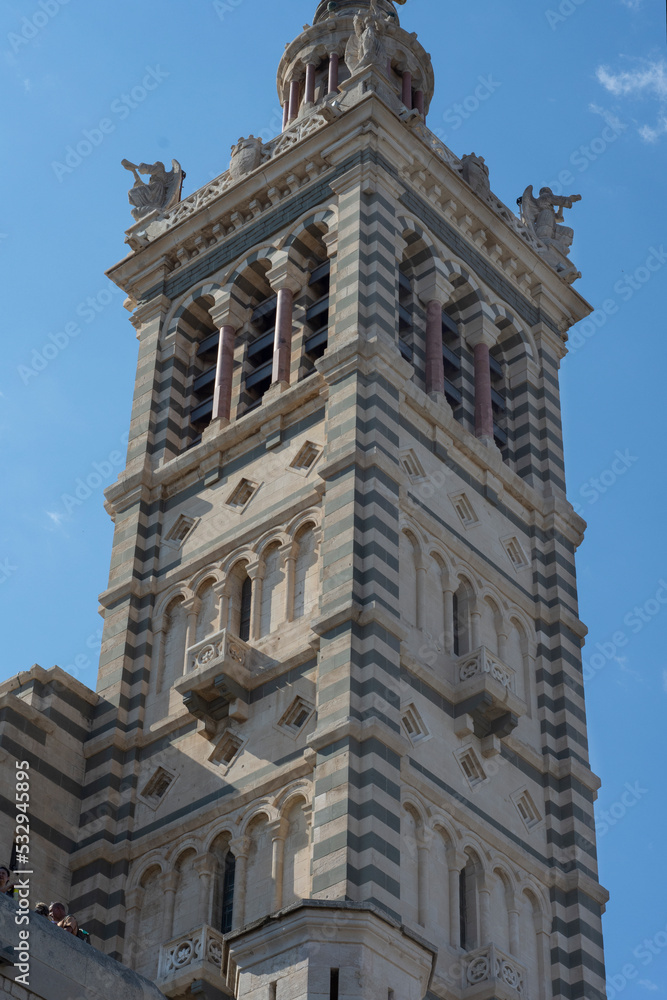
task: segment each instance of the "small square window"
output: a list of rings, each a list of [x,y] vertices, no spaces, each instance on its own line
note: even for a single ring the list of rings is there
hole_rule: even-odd
[[[524,551],[520,543],[516,537],[511,537],[502,541],[508,556],[514,568],[518,570],[528,566],[528,560]]]
[[[258,489],[258,484],[243,478],[236,486],[225,503],[237,510],[243,510],[248,504]]]
[[[182,513],[176,520],[171,528],[165,536],[164,540],[174,548],[180,548],[193,529],[196,523],[195,519]]]
[[[316,445],[307,440],[300,449],[289,467],[297,472],[307,473],[312,469],[320,455],[322,450],[320,446]]]
[[[419,482],[426,479],[426,474],[419,460],[413,450],[411,449],[401,453],[400,457],[400,461],[403,468],[412,482]]]
[[[471,503],[464,492],[458,494],[450,495],[454,508],[464,527],[470,527],[479,523],[477,515]]]
[[[413,746],[429,737],[429,733],[414,704],[412,704],[402,711],[402,724],[405,731]]]
[[[227,730],[209,757],[209,761],[228,767],[240,753],[245,741],[239,734],[231,730]]]
[[[474,750],[470,746],[455,754],[462,771],[471,788],[475,787],[486,780],[486,775],[482,766]]]
[[[532,830],[541,823],[542,818],[529,792],[525,789],[512,795],[512,800],[521,818],[528,830]]]
[[[154,810],[162,801],[175,780],[175,775],[171,773],[162,767],[158,767],[140,793],[140,797]]]
[[[313,706],[299,696],[291,704],[277,725],[291,735],[296,736],[300,734],[313,714],[314,710]]]

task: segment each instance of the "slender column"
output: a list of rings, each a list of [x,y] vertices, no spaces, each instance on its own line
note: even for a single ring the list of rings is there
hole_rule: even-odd
[[[478,611],[473,611],[470,616],[471,624],[471,651],[478,649],[481,645],[481,615]]]
[[[259,573],[259,564],[255,563],[246,567],[246,571],[252,583],[251,611],[250,618],[249,635],[251,640],[255,640],[259,638],[259,632],[261,621],[261,599],[262,583]]]
[[[220,331],[217,360],[216,375],[212,419],[228,422],[230,418],[233,375],[234,350],[236,331],[234,327],[229,325],[223,325]]]
[[[295,574],[296,556],[292,546],[290,545],[285,555],[285,585],[286,589],[285,600],[285,622],[288,623],[294,621]]]
[[[424,91],[420,89],[415,92],[415,107],[423,117],[425,116],[424,107]]]
[[[519,912],[515,909],[509,909],[508,913],[509,919],[509,930],[510,952],[511,955],[520,959],[521,955],[520,930],[519,925]]]
[[[281,819],[273,825],[271,830],[272,834],[272,877],[274,889],[273,900],[273,912],[280,910],[282,906],[283,892],[284,853],[285,841],[287,833],[287,824],[285,820]]]
[[[406,70],[403,74],[402,91],[402,101],[408,110],[412,110],[413,105],[412,102],[412,73]]]
[[[426,334],[426,391],[428,395],[434,392],[444,394],[444,369],[442,323],[442,317],[443,307],[440,301],[432,300],[427,303]]]
[[[245,923],[245,910],[247,891],[247,862],[250,845],[250,841],[248,837],[243,836],[230,841],[229,848],[236,860],[233,909],[233,930],[242,929]]]
[[[289,385],[290,377],[293,319],[293,310],[294,296],[301,288],[305,280],[305,275],[286,256],[267,273],[267,278],[273,290],[277,292],[277,303],[272,378],[272,384],[279,383]]]
[[[543,927],[537,931],[537,943],[539,974],[540,987],[539,1000],[548,1000],[547,993],[547,983],[550,984],[551,976],[551,935],[547,927]]]
[[[497,634],[498,652],[498,656],[505,664],[507,657],[507,651],[508,635],[505,633],[499,631]]]
[[[272,383],[281,382],[289,384],[291,357],[291,349],[293,318],[293,291],[287,287],[282,287],[277,294],[277,307],[273,362]]]
[[[429,909],[428,876],[428,861],[429,847],[428,843],[420,839],[417,845],[418,859],[418,922],[420,926],[425,927],[427,922]]]
[[[188,621],[186,637],[186,643],[185,656],[183,670],[184,674],[188,672],[187,650],[196,643],[197,618],[200,608],[200,600],[196,597],[182,603],[187,615]]]
[[[286,100],[283,106],[283,115],[282,126],[283,132],[288,124],[289,112],[289,100]]]
[[[154,689],[157,694],[163,690],[164,671],[165,647],[165,635],[168,625],[168,619],[166,614],[161,616],[159,620],[153,625],[153,651],[152,656],[153,664],[152,668],[154,676]]]
[[[478,943],[478,947],[483,947],[491,942],[490,909],[490,891],[486,885],[480,885],[478,889],[479,909],[479,927],[480,939]]]
[[[122,961],[131,968],[134,968],[137,948],[141,937],[139,920],[145,892],[146,891],[141,887],[125,892],[125,934],[124,941],[125,947]]]
[[[417,607],[416,611],[417,625],[418,630],[425,628],[426,606],[426,594],[427,572],[425,567],[420,565],[416,570],[416,599]]]
[[[228,627],[229,607],[229,594],[227,588],[227,580],[219,583],[214,584],[213,589],[216,595],[218,602],[218,621],[217,630],[220,631]]]
[[[339,54],[336,52],[331,52],[329,58],[328,89],[328,93],[331,94],[338,92],[339,74]]]
[[[307,104],[313,104],[315,101],[315,90],[316,68],[313,63],[308,63],[306,67],[305,90],[304,102]]]
[[[173,933],[173,922],[177,889],[179,877],[176,871],[166,873],[162,877],[162,887],[164,903],[163,914],[162,935],[162,939],[165,943],[171,940]]]
[[[443,593],[444,600],[445,644],[445,652],[452,655],[454,650],[454,592],[446,589]]]
[[[204,854],[195,859],[194,865],[200,879],[200,914],[199,923],[210,925],[212,917],[212,905],[213,899],[214,877],[217,870],[217,860],[215,856],[211,854]]]
[[[290,84],[289,106],[288,117],[289,122],[295,120],[298,115],[300,106],[301,81],[293,79]]]

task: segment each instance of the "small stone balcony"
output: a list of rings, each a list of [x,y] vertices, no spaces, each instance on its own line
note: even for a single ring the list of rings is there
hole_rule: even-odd
[[[455,664],[456,677],[455,694],[459,715],[468,714],[474,721],[476,735],[506,737],[516,728],[519,718],[527,712],[527,707],[516,693],[516,672],[483,645],[476,650],[460,657]]]
[[[227,979],[223,974],[223,964],[226,959],[226,947],[223,936],[207,924],[192,931],[181,935],[160,948],[158,967],[157,985],[165,996],[179,1000],[184,997],[190,997],[189,987],[196,982],[203,985],[197,992],[204,996],[221,997],[234,996],[227,984]]]
[[[526,971],[516,958],[507,955],[492,944],[468,953],[463,957],[463,978],[462,987],[464,1000],[533,1000],[526,994]]]
[[[253,652],[250,646],[238,637],[230,635],[226,628],[189,647],[186,652],[186,672],[176,683],[176,690],[182,695],[186,706],[192,715],[204,721],[217,721],[227,713],[230,702],[237,700],[243,704],[247,697],[247,691],[252,685],[253,671],[250,663]]]

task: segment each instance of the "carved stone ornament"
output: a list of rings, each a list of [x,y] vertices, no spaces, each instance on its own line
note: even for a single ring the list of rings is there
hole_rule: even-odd
[[[138,221],[155,211],[164,214],[180,202],[183,182],[186,176],[177,160],[172,160],[172,170],[168,172],[163,162],[134,164],[124,158],[121,165],[134,174],[135,182],[128,194],[133,218]],[[142,180],[140,175],[151,177],[149,181]]]
[[[237,180],[256,169],[260,165],[262,158],[262,149],[263,143],[261,138],[256,138],[252,135],[247,138],[240,138],[237,144],[232,149],[232,153],[230,165],[230,173],[233,180]]]
[[[386,66],[387,57],[384,39],[385,27],[385,19],[381,17],[376,5],[372,2],[369,15],[365,15],[360,11],[354,18],[354,33],[348,41],[345,54],[345,62],[352,73],[365,67],[375,66],[384,70]]]
[[[529,184],[520,200],[522,221],[527,228],[531,232],[548,247],[552,247],[565,256],[569,254],[575,232],[571,228],[557,224],[564,221],[563,208],[571,209],[574,203],[582,200],[580,195],[565,197],[556,196],[549,187],[542,188],[537,199],[533,194],[533,186]]]
[[[463,178],[470,187],[481,197],[485,199],[490,193],[490,188],[489,169],[483,157],[479,157],[474,153],[466,154],[461,158],[462,174]]]

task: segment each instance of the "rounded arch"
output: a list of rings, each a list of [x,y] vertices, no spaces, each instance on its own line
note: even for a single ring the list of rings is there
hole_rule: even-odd
[[[319,244],[324,233],[333,230],[338,224],[337,211],[331,207],[326,207],[314,213],[310,210],[294,223],[289,232],[278,244],[280,250],[287,251],[289,258],[297,256],[304,260],[320,249]]]
[[[239,833],[240,836],[247,836],[250,828],[263,818],[268,823],[272,823],[279,819],[279,815],[278,811],[274,805],[268,802],[263,802],[258,804],[254,804],[240,819],[239,824],[240,828]]]
[[[165,615],[174,601],[180,598],[185,601],[192,600],[195,596],[194,592],[186,583],[181,582],[173,585],[162,595],[156,603],[153,616],[153,620],[158,620]]]
[[[188,290],[174,302],[163,323],[160,344],[175,334],[181,324],[190,322],[190,307],[200,300],[205,300],[209,306],[213,305],[217,296],[221,291],[222,287],[217,281],[208,281],[192,289]]]
[[[303,512],[301,512],[292,519],[287,525],[284,530],[287,537],[293,541],[302,529],[310,525],[314,530],[318,530],[321,526],[321,512],[313,509]]]
[[[213,585],[224,582],[224,575],[218,565],[210,565],[198,572],[189,582],[188,588],[194,596],[198,596],[199,592],[205,583],[210,581]]]
[[[215,297],[215,301],[231,294],[243,284],[243,280],[249,271],[256,273],[268,271],[282,254],[276,246],[268,244],[254,250],[237,262],[229,273],[224,285],[220,286]]]
[[[412,791],[407,791],[403,793],[401,800],[401,805],[404,810],[411,812],[416,821],[418,826],[422,831],[426,831],[429,827],[428,820],[428,809],[418,796]]]
[[[227,817],[223,822],[214,825],[205,838],[202,847],[203,853],[209,853],[216,841],[220,838],[226,838],[231,841],[236,836],[232,825]]]
[[[420,252],[434,259],[438,259],[440,255],[434,238],[431,233],[422,226],[415,216],[405,214],[397,217],[398,230],[411,251],[409,256],[413,256],[415,252]]]
[[[281,528],[277,529],[273,529],[260,537],[253,547],[255,556],[262,562],[268,549],[277,544],[282,548],[289,544],[290,538],[284,529]]]
[[[524,324],[517,320],[516,316],[503,304],[489,297],[489,307],[493,321],[499,331],[498,344],[500,345],[512,337],[518,337],[522,342],[527,356],[532,362],[539,358],[537,347],[532,333]]]
[[[178,868],[184,858],[192,852],[197,856],[202,852],[202,845],[200,839],[191,837],[183,842],[177,844],[169,851],[168,855],[169,863],[171,868]]]
[[[155,868],[159,868],[160,874],[164,874],[167,869],[167,862],[164,854],[155,850],[138,861],[129,878],[127,891],[138,888],[149,871]]]
[[[455,854],[460,852],[461,848],[459,843],[461,835],[452,822],[443,813],[439,813],[432,817],[430,824],[430,829],[442,838],[448,851]]]
[[[279,817],[283,818],[288,811],[297,803],[301,801],[308,807],[310,804],[312,796],[312,786],[307,782],[300,782],[289,786],[280,793],[273,801],[273,805]]]
[[[246,565],[253,564],[256,560],[256,553],[251,549],[246,547],[232,553],[221,563],[220,568],[222,578],[226,581],[238,566],[242,563]]]

